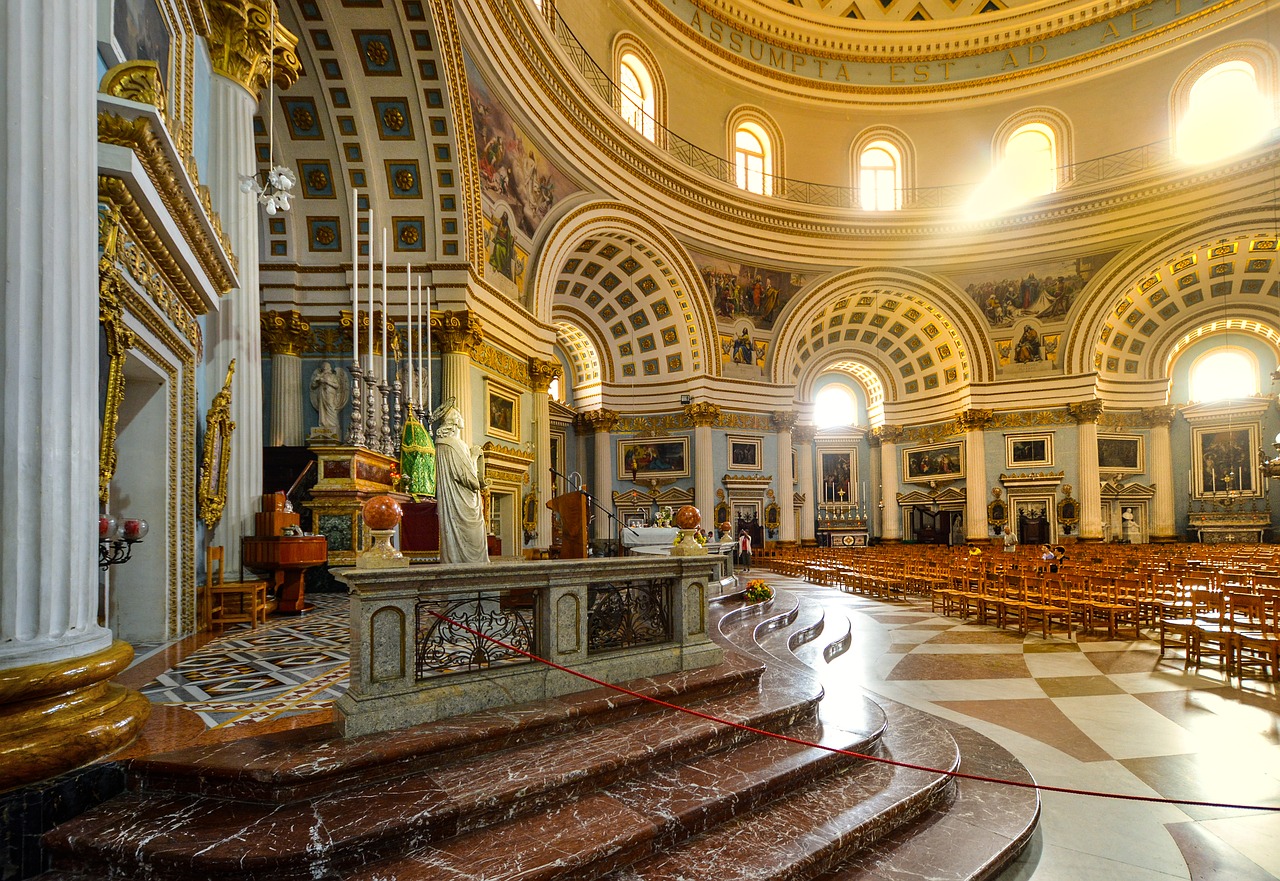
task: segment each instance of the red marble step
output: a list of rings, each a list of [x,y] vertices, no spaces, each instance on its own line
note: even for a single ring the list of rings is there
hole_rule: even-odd
[[[131,787],[153,791],[184,792],[274,803],[310,798],[339,789],[420,773],[447,761],[483,755],[556,736],[562,736],[661,710],[652,703],[601,687],[545,701],[484,711],[403,730],[343,740],[331,726],[320,726],[165,753],[130,762]],[[744,654],[727,653],[724,664],[684,673],[676,673],[627,683],[632,690],[673,703],[684,704],[757,690],[765,669],[763,663]]]
[[[331,867],[353,865],[405,851],[429,841],[548,808],[597,788],[732,747],[755,736],[671,710],[613,720],[610,724],[496,752],[455,757],[446,763],[438,756],[431,767],[397,779],[381,779],[364,786],[344,788],[281,805],[211,797],[182,792],[134,791],[49,833],[45,843],[58,865],[87,865],[100,871],[139,872],[154,877],[292,877],[298,874],[321,875]],[[705,712],[767,730],[785,730],[814,717],[817,694],[808,683],[781,683],[771,688],[716,697],[696,704]],[[865,713],[856,720],[866,733],[857,739],[864,746],[874,742],[883,720],[875,713]]]

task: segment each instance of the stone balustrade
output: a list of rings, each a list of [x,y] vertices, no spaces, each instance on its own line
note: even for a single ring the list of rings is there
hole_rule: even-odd
[[[340,569],[334,574],[351,588],[351,667],[349,691],[337,701],[336,723],[345,737],[398,729],[480,710],[540,700],[593,687],[592,683],[524,656],[519,649],[611,683],[700,668],[722,662],[722,651],[707,636],[707,602],[716,593],[726,565],[724,556],[700,556],[492,563],[486,566],[436,565],[388,569]]]

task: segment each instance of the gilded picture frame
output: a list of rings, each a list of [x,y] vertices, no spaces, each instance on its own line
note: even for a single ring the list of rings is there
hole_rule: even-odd
[[[1006,435],[1006,467],[1012,468],[1036,466],[1053,466],[1053,433],[1042,433],[1040,434],[1028,434]]]
[[[761,437],[727,436],[729,471],[763,471],[762,441]]]
[[[486,433],[492,437],[518,442],[520,441],[520,394],[499,384],[490,382],[486,384],[485,405],[485,419]]]
[[[906,449],[902,451],[902,481],[924,483],[960,479],[964,477],[964,441],[950,442]]]
[[[1246,497],[1260,497],[1262,493],[1256,471],[1257,451],[1260,447],[1260,424],[1254,423],[1227,425],[1193,426],[1192,431],[1193,462],[1200,463],[1198,468],[1192,467],[1192,493],[1195,498],[1211,498],[1238,495]]]
[[[1101,475],[1122,474],[1136,474],[1145,472],[1144,439],[1142,435],[1099,434],[1097,438],[1098,454],[1098,470]]]
[[[620,480],[647,478],[657,478],[661,479],[686,477],[690,475],[689,442],[688,437],[666,437],[624,440],[617,440],[617,475]]]
[[[236,426],[230,417],[230,407],[232,383],[236,362],[233,358],[229,365],[222,389],[215,396],[206,415],[202,464],[197,501],[200,520],[209,528],[215,527],[220,521],[226,504],[230,454],[230,441]]]

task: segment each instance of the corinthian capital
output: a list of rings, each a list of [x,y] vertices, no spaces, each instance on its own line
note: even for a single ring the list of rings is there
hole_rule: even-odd
[[[1078,402],[1068,404],[1068,410],[1078,424],[1096,422],[1103,412],[1103,402],[1097,398],[1088,401]]]
[[[619,421],[620,415],[615,411],[601,408],[596,410],[586,411],[579,414],[577,418],[580,430],[589,433],[608,433],[612,431]]]
[[[435,312],[432,316],[431,321],[433,339],[442,353],[461,353],[470,356],[483,342],[484,337],[481,320],[469,310]]]
[[[532,390],[536,393],[546,393],[549,389],[550,383],[563,375],[563,367],[558,361],[550,360],[543,360],[531,355],[528,366]]]
[[[262,346],[264,350],[273,355],[300,355],[311,347],[312,336],[309,324],[296,309],[283,312],[269,311],[261,313]]]
[[[721,409],[719,405],[708,402],[694,402],[684,406],[684,416],[694,427],[707,426],[714,426],[719,422],[721,415]]]
[[[962,431],[981,430],[986,428],[993,420],[993,412],[988,409],[970,409],[960,412],[957,416],[957,423]]]
[[[259,101],[270,75],[274,72],[274,82],[281,89],[288,89],[301,76],[301,65],[296,54],[298,38],[281,25],[276,10],[274,33],[272,27],[274,0],[204,0],[209,22],[208,41],[213,71],[240,84]]]
[[[770,419],[773,426],[777,431],[791,431],[794,427],[798,418],[796,413],[788,411],[774,411],[771,415]]]
[[[1157,406],[1159,407],[1144,408],[1141,412],[1141,418],[1147,424],[1153,426],[1170,425],[1177,411],[1176,407],[1172,406]]]
[[[905,431],[902,426],[885,424],[873,428],[870,436],[882,444],[895,444],[901,440]]]

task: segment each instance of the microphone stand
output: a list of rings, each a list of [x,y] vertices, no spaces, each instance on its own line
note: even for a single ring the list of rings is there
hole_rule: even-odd
[[[637,539],[640,537],[634,528],[622,523],[611,510],[605,507],[588,491],[585,493],[588,501],[592,506],[606,514],[608,518],[616,524],[619,528],[628,530]],[[569,478],[565,475],[560,473],[553,468],[549,468],[550,472],[553,478],[559,478],[568,484]]]

